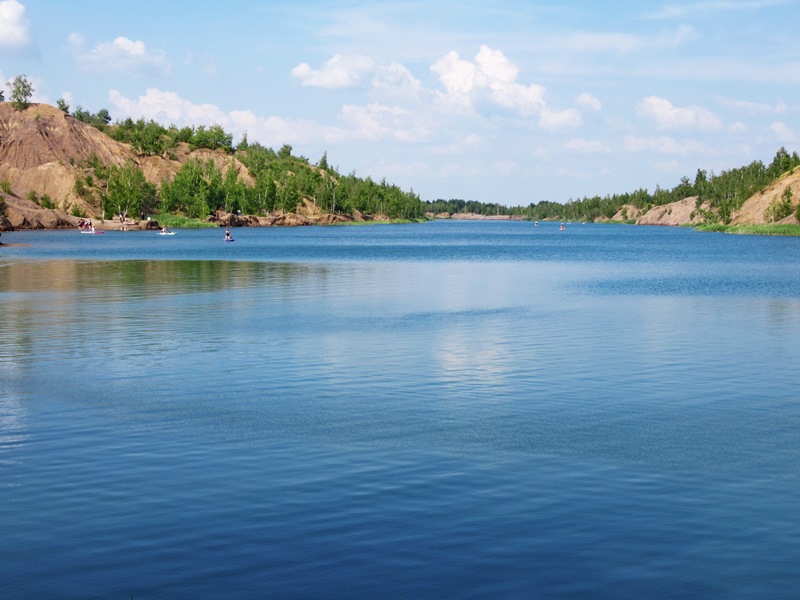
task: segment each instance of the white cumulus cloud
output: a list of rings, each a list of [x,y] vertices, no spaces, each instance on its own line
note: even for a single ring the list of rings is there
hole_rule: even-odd
[[[320,69],[314,69],[307,63],[301,63],[292,69],[292,76],[300,80],[302,85],[334,89],[351,87],[359,83],[365,75],[373,71],[375,64],[373,60],[364,56],[347,56],[336,54]]]
[[[431,72],[437,75],[445,89],[444,93],[438,93],[439,100],[446,106],[457,110],[462,109],[468,111],[472,111],[472,103],[471,96],[475,83],[475,75],[478,68],[472,63],[461,59],[456,51],[451,51],[430,67]]]
[[[457,52],[451,51],[431,66],[431,72],[437,76],[445,91],[437,94],[440,104],[447,108],[469,112],[474,111],[477,102],[486,101],[493,105],[527,114],[537,114],[545,108],[545,89],[535,84],[524,85],[517,82],[519,70],[501,51],[482,45],[473,62],[461,59]]]
[[[669,100],[654,96],[650,96],[643,99],[637,107],[637,114],[654,122],[659,129],[689,129],[716,130],[721,128],[721,121],[714,113],[700,106],[676,107]]]
[[[0,47],[20,47],[26,45],[29,39],[29,35],[28,31],[29,23],[25,15],[25,6],[16,0],[4,0],[0,2]]]
[[[423,92],[423,87],[421,82],[416,78],[412,74],[404,65],[394,62],[386,65],[382,65],[376,68],[371,83],[373,91],[384,97],[389,97],[407,100],[417,100]]]
[[[76,54],[79,64],[85,68],[97,71],[107,71],[112,70],[130,73],[154,73],[167,74],[171,72],[171,66],[162,52],[150,52],[143,41],[129,39],[125,37],[118,37],[111,42],[103,42],[88,51],[84,51],[84,38],[80,34],[72,33],[67,39]]]

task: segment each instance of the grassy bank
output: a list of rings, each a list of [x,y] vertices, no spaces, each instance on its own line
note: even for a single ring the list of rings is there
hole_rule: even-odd
[[[163,214],[159,214],[154,217],[153,218],[162,226],[170,228],[211,228],[218,227],[217,224],[208,222],[204,220],[191,218],[172,214],[165,213]]]
[[[800,225],[784,224],[736,225],[707,224],[694,226],[698,231],[719,232],[735,234],[754,235],[795,236],[800,236]]]
[[[430,220],[423,217],[420,218],[408,219],[384,219],[386,220],[377,219],[337,222],[331,223],[330,226],[363,226],[387,224],[399,224],[422,223],[429,221]]]

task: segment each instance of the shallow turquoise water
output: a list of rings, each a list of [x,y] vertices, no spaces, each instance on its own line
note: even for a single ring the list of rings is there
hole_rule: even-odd
[[[435,222],[422,225],[234,230],[235,244],[224,244],[220,230],[184,231],[166,239],[145,231],[84,236],[71,232],[4,233],[0,256],[0,573],[7,598],[358,597],[434,598],[627,597],[794,598],[800,588],[800,481],[800,408],[796,362],[800,350],[800,246],[795,239],[730,236],[667,228],[547,224]]]

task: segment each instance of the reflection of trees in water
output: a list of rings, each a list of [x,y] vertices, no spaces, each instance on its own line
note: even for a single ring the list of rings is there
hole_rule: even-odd
[[[263,310],[268,311],[276,302],[323,292],[335,269],[331,266],[283,263],[208,261],[47,261],[13,263],[0,267],[0,360],[1,364],[30,365],[47,361],[46,357],[55,353],[73,355],[78,365],[83,358],[97,355],[101,347],[113,353],[138,352],[137,343],[148,338],[141,346],[150,348],[153,342],[168,334],[175,323],[219,320],[222,327],[240,298],[225,295],[229,291],[253,290],[257,292],[250,300],[264,305]],[[129,347],[113,347],[113,338],[128,340]],[[182,295],[187,298],[168,302],[162,300]],[[209,293],[216,294],[213,299],[198,297]]]
[[[307,277],[326,279],[330,266],[287,263],[208,261],[49,261],[38,263],[13,263],[0,268],[0,290],[18,293],[34,293],[59,294],[52,301],[63,302],[69,301],[72,295],[79,295],[82,299],[102,302],[165,294],[179,294],[248,288],[266,285],[295,284]]]

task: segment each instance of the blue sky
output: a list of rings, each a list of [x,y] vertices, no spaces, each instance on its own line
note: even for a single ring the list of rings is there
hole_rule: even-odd
[[[419,194],[422,199],[459,198],[514,205],[676,186],[683,175],[693,179],[698,167],[714,173],[760,160],[768,164],[781,146],[794,152],[800,145],[800,0],[730,0],[642,2],[574,2],[503,0],[484,2],[441,0],[437,2],[271,0],[192,1],[0,0],[0,78],[8,100],[11,78],[22,73],[35,85],[35,101],[55,104],[59,97],[93,112],[107,107],[113,120],[144,117],[168,125],[221,125],[238,140],[243,136],[276,149],[286,143],[315,163],[327,151],[329,162],[343,172],[387,180]]]

